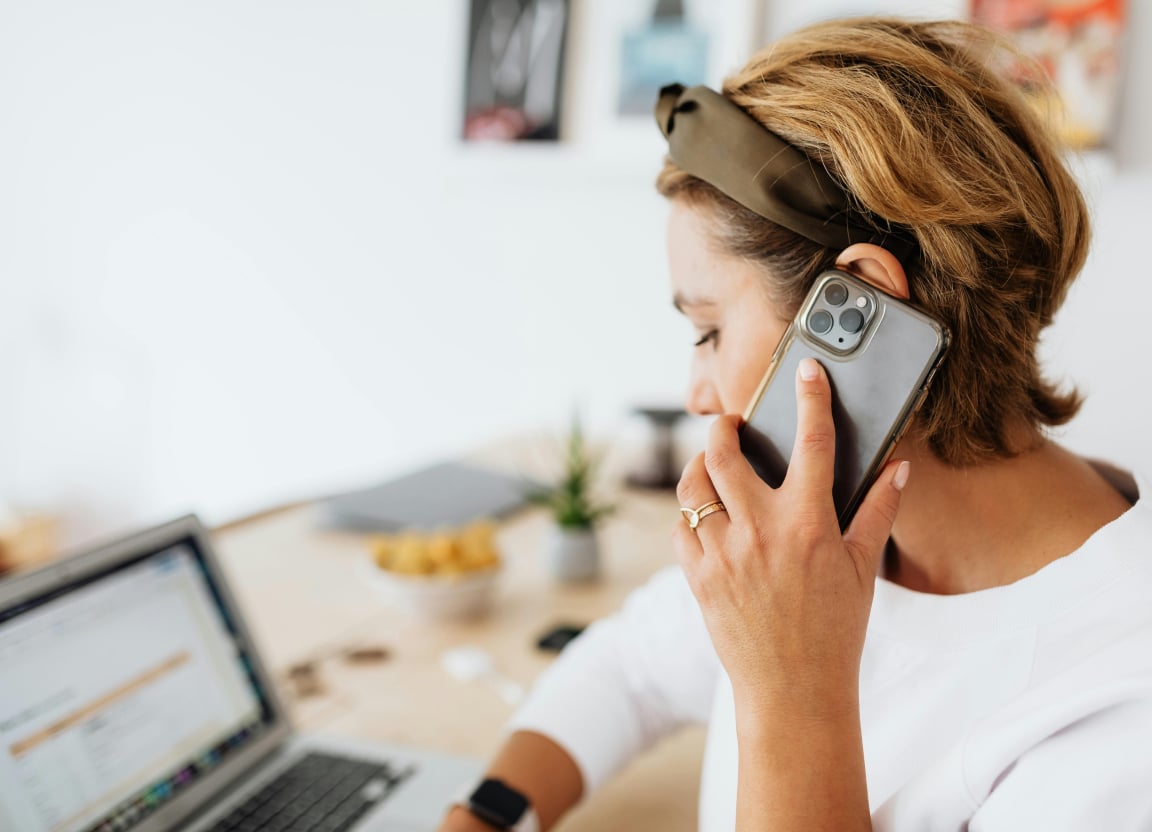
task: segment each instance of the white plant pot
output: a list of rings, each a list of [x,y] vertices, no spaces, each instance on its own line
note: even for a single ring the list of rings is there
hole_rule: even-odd
[[[571,529],[555,525],[551,527],[545,548],[545,567],[548,574],[557,581],[566,582],[586,581],[598,578],[600,571],[600,558],[598,540],[594,530]]]

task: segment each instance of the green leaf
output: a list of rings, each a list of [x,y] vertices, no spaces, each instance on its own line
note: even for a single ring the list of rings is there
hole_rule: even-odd
[[[602,519],[615,511],[615,507],[594,501],[590,494],[596,471],[596,462],[587,450],[579,421],[575,418],[568,436],[564,453],[564,465],[561,477],[551,488],[535,491],[527,495],[530,502],[550,507],[557,525],[567,528],[590,530]]]

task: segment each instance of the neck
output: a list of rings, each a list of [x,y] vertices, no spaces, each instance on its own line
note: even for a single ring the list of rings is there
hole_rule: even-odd
[[[957,468],[943,464],[921,443],[910,439],[897,448],[897,456],[912,461],[911,479],[904,492],[882,574],[887,579],[913,590],[936,594],[959,594],[1011,583],[1074,551],[1102,526],[1119,516],[1130,506],[1086,461],[1043,439],[1018,456],[979,465]]]

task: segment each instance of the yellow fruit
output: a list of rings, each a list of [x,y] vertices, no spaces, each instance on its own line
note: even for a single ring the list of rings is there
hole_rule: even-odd
[[[433,565],[428,556],[426,540],[417,535],[406,535],[398,541],[391,563],[391,567],[394,571],[405,574],[424,574],[433,571]]]
[[[391,568],[391,563],[395,553],[395,542],[393,538],[381,536],[374,538],[369,541],[370,550],[378,567],[386,569]]]
[[[440,533],[433,536],[428,540],[427,551],[429,560],[437,568],[445,567],[457,561],[460,547],[458,542],[452,535],[445,533]]]
[[[444,530],[433,533],[410,532],[399,535],[382,535],[368,539],[369,549],[378,567],[401,574],[416,575],[458,575],[470,571],[494,567],[500,563],[500,557],[494,543],[496,525],[489,521],[480,521],[454,531]]]

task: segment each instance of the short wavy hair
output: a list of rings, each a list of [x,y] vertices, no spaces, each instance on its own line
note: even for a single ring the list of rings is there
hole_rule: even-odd
[[[1054,133],[1006,77],[1005,66],[1022,58],[1003,37],[962,22],[923,22],[871,17],[827,22],[808,27],[761,50],[724,83],[722,92],[764,125],[826,166],[865,210],[912,230],[920,251],[905,264],[913,304],[947,325],[953,335],[950,351],[919,414],[916,428],[938,459],[956,466],[1012,456],[1024,450],[1043,429],[1067,423],[1078,411],[1082,398],[1043,379],[1036,353],[1041,331],[1049,324],[1086,259],[1090,233],[1085,200],[1067,168]],[[704,209],[715,243],[722,252],[762,264],[770,293],[785,318],[792,318],[817,275],[834,264],[839,251],[809,241],[748,210],[667,159],[656,183],[660,193]]]

